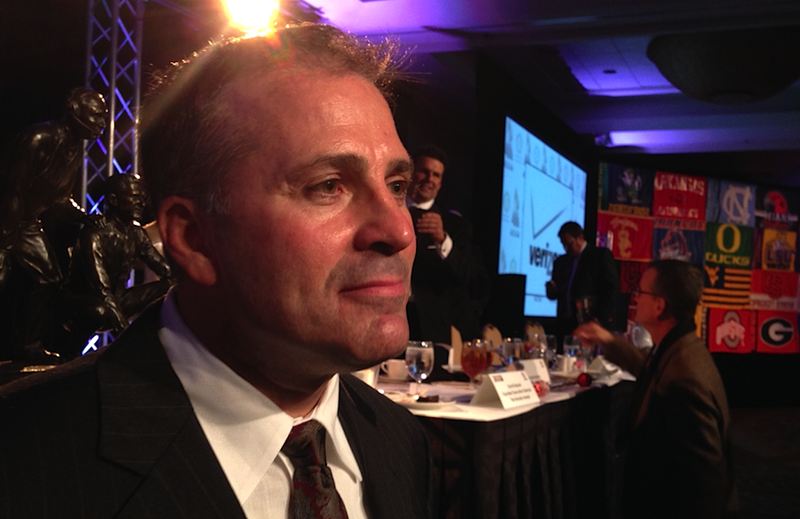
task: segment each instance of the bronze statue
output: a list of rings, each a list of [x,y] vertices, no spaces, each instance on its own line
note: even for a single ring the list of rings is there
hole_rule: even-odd
[[[50,321],[52,305],[62,279],[54,251],[42,231],[40,215],[46,210],[55,212],[59,217],[78,223],[99,227],[105,225],[101,215],[87,215],[70,197],[82,170],[83,140],[99,138],[106,126],[107,110],[103,97],[96,92],[80,87],[69,92],[64,119],[34,125],[23,131],[14,142],[0,168],[0,296],[12,297],[3,293],[12,270],[18,269],[29,278],[33,286],[21,302],[22,313],[12,338],[6,337],[2,340],[14,342],[12,357],[33,360],[54,361],[53,356],[44,349],[42,341]]]
[[[90,337],[97,331],[120,332],[149,304],[166,293],[170,285],[171,271],[164,257],[156,250],[146,232],[139,224],[146,201],[141,179],[131,174],[117,174],[107,180],[105,186],[105,211],[106,225],[101,228],[87,226],[83,228],[73,252],[67,279],[59,299],[58,311],[60,322],[72,333],[68,344],[61,349],[66,357],[78,356]],[[130,273],[138,260],[162,278],[157,281],[127,287]]]

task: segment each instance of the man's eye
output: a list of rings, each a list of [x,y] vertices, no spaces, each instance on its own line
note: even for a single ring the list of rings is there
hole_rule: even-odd
[[[339,191],[341,184],[340,180],[336,179],[328,179],[312,187],[312,190],[322,194],[335,194]]]
[[[398,180],[389,183],[388,186],[393,195],[405,195],[408,187],[408,181],[402,180]]]

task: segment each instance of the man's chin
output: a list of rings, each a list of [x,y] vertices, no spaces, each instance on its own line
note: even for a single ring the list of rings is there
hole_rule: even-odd
[[[365,347],[360,352],[363,360],[367,367],[387,359],[396,357],[404,352],[409,338],[409,330],[407,321],[404,315],[386,315],[378,318],[369,329],[367,336],[363,338]]]

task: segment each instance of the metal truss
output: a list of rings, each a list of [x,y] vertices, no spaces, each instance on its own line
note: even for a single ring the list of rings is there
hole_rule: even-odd
[[[87,143],[84,149],[84,159],[80,203],[89,214],[99,212],[103,196],[104,181],[114,173],[138,173],[138,144],[139,106],[141,95],[141,55],[144,9],[144,0],[89,0],[89,11],[87,37],[86,86],[104,95],[109,112],[109,122],[102,138]],[[109,333],[103,333],[91,339],[82,353],[89,352],[114,340]]]
[[[109,111],[109,123],[102,138],[86,144],[81,204],[90,213],[98,212],[101,204],[104,180],[115,173],[138,173],[138,110],[141,93],[141,49],[144,8],[144,0],[89,0],[89,17],[87,41],[86,86],[104,95]]]

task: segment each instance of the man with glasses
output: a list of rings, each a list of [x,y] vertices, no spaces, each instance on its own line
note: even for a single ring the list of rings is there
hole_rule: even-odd
[[[721,378],[707,349],[695,332],[693,317],[702,293],[702,279],[699,271],[687,263],[676,260],[660,260],[652,263],[642,276],[639,288],[636,292],[636,320],[651,334],[654,346],[646,356],[629,342],[594,323],[587,323],[577,328],[574,333],[585,343],[599,344],[606,358],[622,367],[637,377],[630,410],[630,429],[627,439],[627,455],[625,467],[623,503],[624,517],[673,518],[701,518],[721,517],[724,511],[731,508],[733,493],[732,469],[728,453],[728,435],[729,413],[725,391]]]

